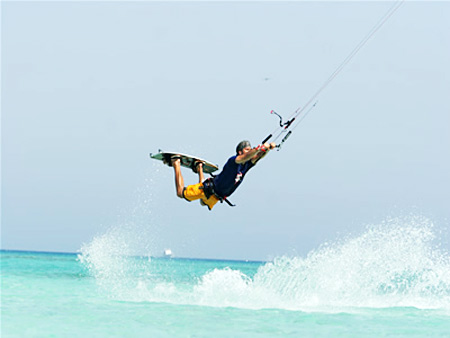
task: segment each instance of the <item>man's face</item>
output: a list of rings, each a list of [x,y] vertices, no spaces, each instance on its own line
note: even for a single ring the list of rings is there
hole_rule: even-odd
[[[250,146],[245,147],[243,150],[242,149],[239,153],[239,155],[245,154],[246,153],[252,149]]]

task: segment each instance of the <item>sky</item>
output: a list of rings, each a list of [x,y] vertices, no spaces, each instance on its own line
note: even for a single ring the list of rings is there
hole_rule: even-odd
[[[304,119],[280,151],[273,151],[249,172],[240,188],[229,198],[237,207],[219,204],[210,212],[195,202],[189,203],[176,197],[172,169],[148,157],[159,149],[193,154],[223,166],[240,140],[247,139],[257,146],[278,124],[278,119],[269,113],[272,109],[286,117],[306,103],[391,6],[393,2],[305,2],[121,2],[40,2],[2,1],[1,8],[1,249],[74,252],[97,237],[114,232],[145,253],[157,256],[167,247],[180,257],[265,260],[282,255],[304,255],[324,243],[364,231],[367,224],[379,224],[388,218],[415,215],[429,219],[438,231],[438,240],[448,246],[450,210],[450,137],[450,2],[406,1],[317,98],[317,107]],[[198,182],[195,174],[183,168],[186,185]]]

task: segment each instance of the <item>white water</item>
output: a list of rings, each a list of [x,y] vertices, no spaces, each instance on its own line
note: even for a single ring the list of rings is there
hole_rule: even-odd
[[[183,282],[167,282],[155,277],[152,271],[152,262],[130,258],[140,235],[114,229],[96,238],[81,249],[80,260],[87,265],[102,290],[115,299],[135,301],[165,302],[169,303],[256,309],[265,308],[312,311],[338,311],[343,308],[362,308],[409,307],[450,310],[450,255],[435,246],[436,241],[432,223],[424,217],[411,217],[390,219],[378,225],[368,226],[361,235],[350,237],[326,244],[311,252],[305,257],[280,257],[261,266],[252,278],[233,268],[214,269],[187,284]]]

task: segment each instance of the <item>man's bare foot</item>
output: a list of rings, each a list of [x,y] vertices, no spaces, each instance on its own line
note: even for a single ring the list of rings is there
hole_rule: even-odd
[[[197,160],[193,162],[192,169],[194,173],[198,173],[200,171],[198,170],[203,170],[203,166],[204,162],[202,161]]]
[[[167,166],[171,167],[174,161],[178,159],[179,160],[181,161],[181,156],[179,155],[164,154],[164,156],[162,160],[164,164],[169,165]]]
[[[172,166],[177,165],[178,167],[181,163],[181,157],[178,155],[173,155],[171,158],[171,164]]]

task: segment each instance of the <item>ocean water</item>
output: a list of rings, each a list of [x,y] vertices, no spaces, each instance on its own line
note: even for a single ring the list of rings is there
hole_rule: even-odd
[[[403,336],[450,337],[450,255],[438,246],[432,224],[427,221],[414,222],[393,220],[377,226],[371,226],[357,236],[345,238],[321,246],[304,257],[279,257],[270,262],[231,261],[178,258],[169,259],[130,255],[132,243],[116,229],[112,229],[83,246],[78,253],[70,254],[34,252],[1,251],[1,337],[286,337],[358,337]]]

